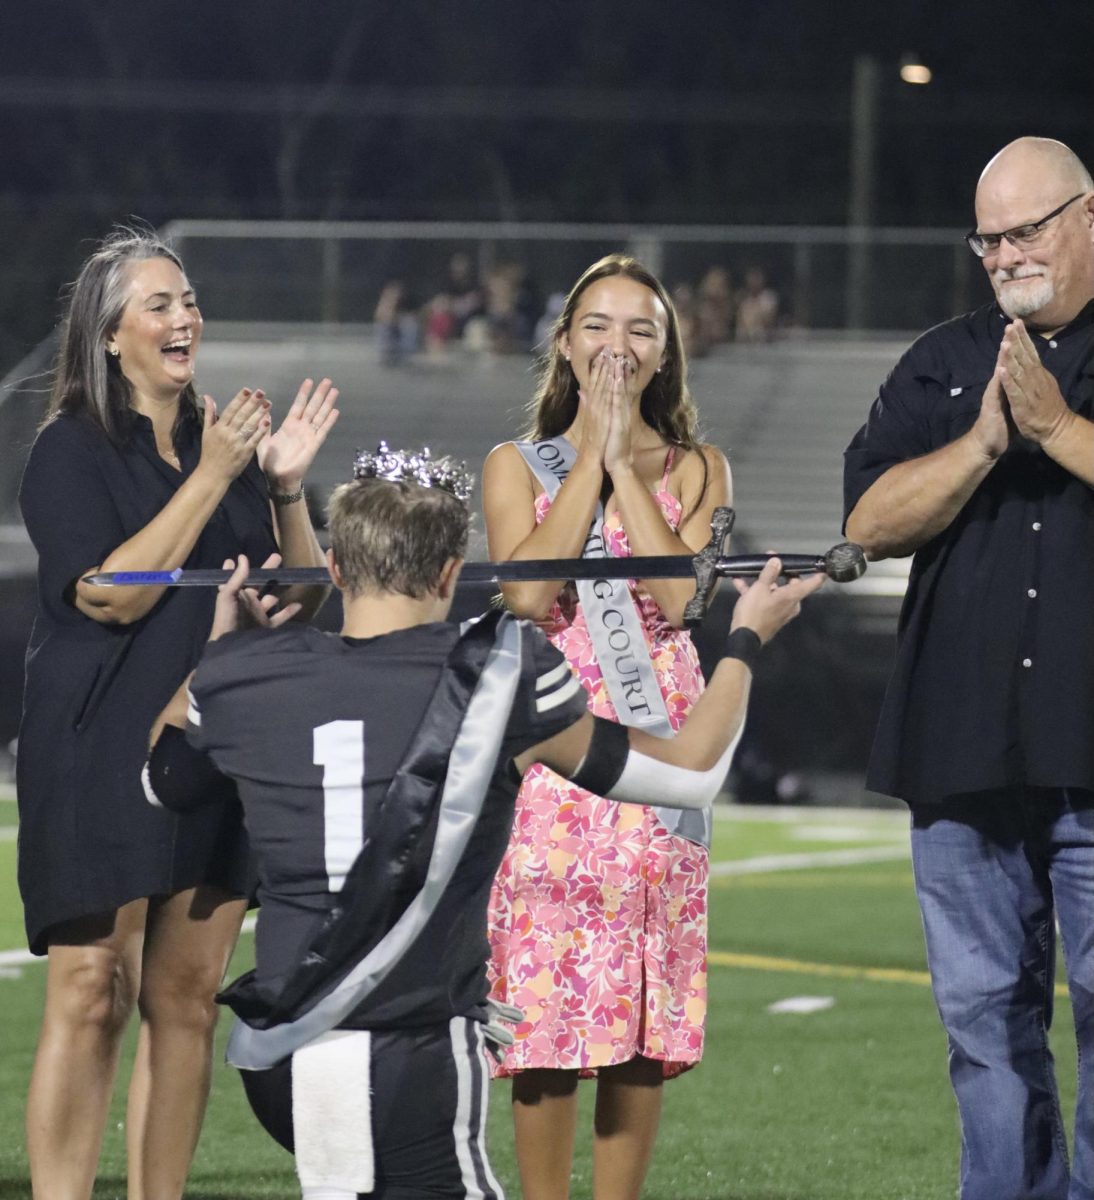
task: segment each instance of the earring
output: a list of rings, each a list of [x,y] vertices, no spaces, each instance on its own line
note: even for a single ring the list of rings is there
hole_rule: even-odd
[[[112,357],[117,358],[120,356],[120,350],[116,345],[112,347],[107,347],[107,351]]]
[[[662,366],[660,364],[656,369],[656,373],[660,374],[662,370]]]

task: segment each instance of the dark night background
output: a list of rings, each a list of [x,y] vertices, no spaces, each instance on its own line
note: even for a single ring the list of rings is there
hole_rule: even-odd
[[[0,375],[43,337],[55,320],[58,292],[97,235],[133,213],[156,225],[177,217],[460,219],[826,224],[847,223],[852,69],[855,55],[876,55],[880,74],[875,224],[967,227],[976,175],[990,154],[1010,138],[1029,131],[1061,137],[1089,162],[1094,156],[1094,3],[878,3],[752,2],[427,3],[380,0],[195,0],[180,6],[125,0],[44,0],[0,9]],[[896,64],[912,50],[935,71],[927,89],[900,83]]]

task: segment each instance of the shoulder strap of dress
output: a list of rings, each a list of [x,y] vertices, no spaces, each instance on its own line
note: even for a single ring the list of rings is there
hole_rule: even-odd
[[[665,460],[665,464],[663,474],[659,486],[659,490],[663,491],[667,490],[667,481],[673,465],[677,448],[670,444]]]

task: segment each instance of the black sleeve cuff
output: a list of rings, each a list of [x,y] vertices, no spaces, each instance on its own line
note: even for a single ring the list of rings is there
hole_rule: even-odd
[[[163,807],[175,811],[187,811],[210,803],[234,800],[237,796],[234,782],[218,770],[208,755],[190,745],[183,730],[175,726],[166,725],[151,752],[147,766],[147,783],[155,797]]]

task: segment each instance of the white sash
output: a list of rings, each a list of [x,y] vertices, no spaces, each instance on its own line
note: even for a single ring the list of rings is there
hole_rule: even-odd
[[[626,580],[577,580],[576,588],[603,679],[620,723],[642,729],[658,737],[671,737],[673,732],[661,688],[649,656],[642,620]],[[563,436],[543,441],[514,443],[552,501],[576,461],[576,450]],[[670,832],[709,848],[711,832],[711,809],[689,810],[653,807],[658,820]],[[599,500],[581,556],[585,558],[609,557],[603,530],[604,510]]]

